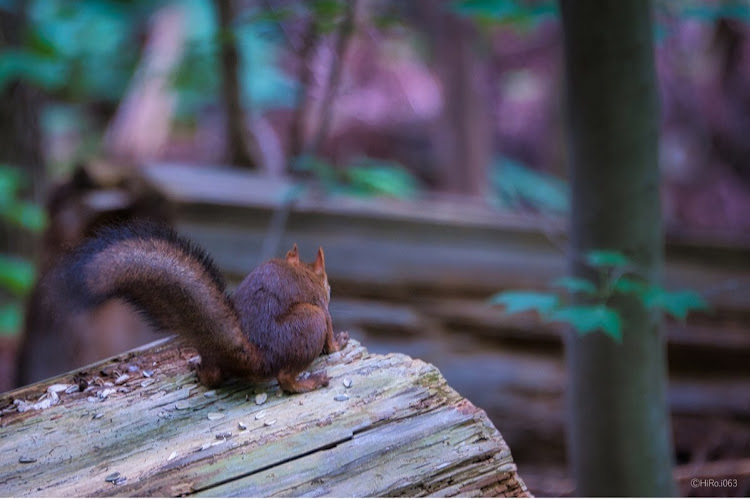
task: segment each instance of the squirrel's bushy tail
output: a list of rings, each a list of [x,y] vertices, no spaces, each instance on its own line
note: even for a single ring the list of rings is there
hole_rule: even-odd
[[[39,287],[41,298],[41,316],[36,319],[50,323],[58,322],[61,315],[68,316],[100,305],[111,299],[118,298],[130,303],[157,329],[181,334],[187,337],[203,356],[219,356],[226,359],[242,357],[241,363],[251,361],[256,355],[255,348],[242,333],[238,314],[226,291],[226,286],[217,268],[205,251],[165,226],[145,221],[105,228],[71,252],[63,256],[43,277]]]

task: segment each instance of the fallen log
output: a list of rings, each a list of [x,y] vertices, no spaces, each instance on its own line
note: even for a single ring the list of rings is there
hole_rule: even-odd
[[[518,474],[509,449],[484,412],[453,390],[435,367],[401,354],[373,355],[354,340],[341,352],[318,358],[310,370],[324,369],[332,378],[329,387],[304,394],[281,394],[275,381],[252,385],[236,381],[214,391],[199,385],[189,365],[196,351],[171,337],[107,360],[0,396],[0,496],[174,496],[190,494],[217,496],[476,496],[528,496],[527,488]]]

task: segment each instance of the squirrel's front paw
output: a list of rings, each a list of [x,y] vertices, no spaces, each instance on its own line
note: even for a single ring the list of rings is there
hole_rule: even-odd
[[[320,372],[315,374],[311,374],[307,380],[312,380],[315,385],[315,388],[325,387],[329,386],[330,378],[325,372]]]
[[[349,333],[345,331],[341,331],[343,332],[339,332],[336,336],[336,342],[337,344],[339,349],[340,349],[344,348],[347,344],[349,340]]]

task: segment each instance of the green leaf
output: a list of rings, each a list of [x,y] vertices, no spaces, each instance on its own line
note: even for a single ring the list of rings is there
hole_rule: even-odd
[[[554,321],[565,322],[571,325],[575,329],[578,334],[582,335],[594,332],[600,330],[619,343],[622,341],[622,322],[620,316],[617,311],[602,304],[596,304],[594,305],[578,305],[560,308],[551,313],[547,320]]]
[[[337,171],[332,164],[321,158],[308,154],[303,154],[295,159],[292,167],[294,171],[303,172],[310,172],[320,184],[326,192],[330,193],[340,191],[340,182]]]
[[[34,282],[35,276],[35,270],[33,264],[26,260],[15,257],[10,257],[6,255],[0,255],[0,285],[17,295],[22,296],[26,294],[31,288]]]
[[[0,209],[10,203],[16,196],[22,184],[22,176],[19,169],[10,167],[5,165],[0,165]]]
[[[709,310],[709,304],[697,293],[690,290],[684,290],[673,292],[669,292],[660,287],[656,287],[648,291],[644,298],[644,303],[646,307],[663,309],[665,313],[683,321],[691,310]]]
[[[0,336],[12,336],[20,333],[22,326],[23,319],[22,314],[22,308],[19,303],[7,304],[9,305],[0,306]]]
[[[343,1],[339,0],[315,0],[309,3],[312,10],[315,20],[318,24],[318,28],[320,32],[325,34],[330,33],[336,28],[338,19],[343,15],[345,6]]]
[[[569,276],[565,276],[557,279],[552,282],[552,286],[566,289],[569,293],[583,293],[591,295],[595,295],[597,292],[596,286],[590,281],[586,279]]]
[[[558,306],[559,300],[557,295],[550,293],[546,293],[526,291],[505,291],[492,296],[489,300],[490,304],[495,305],[501,305],[505,307],[505,312],[509,314],[517,313],[532,310],[536,311],[541,315],[547,315]]]
[[[47,220],[45,211],[39,206],[33,203],[25,201],[19,201],[3,208],[0,212],[0,216],[5,219],[18,226],[34,232],[40,232],[46,226]]]
[[[557,14],[557,10],[554,2],[545,1],[525,2],[518,0],[457,0],[452,3],[451,7],[453,11],[460,15],[471,17],[478,21],[487,22],[519,24],[521,25],[528,24],[544,16]]]
[[[350,167],[347,171],[347,175],[350,186],[354,194],[367,195],[379,195],[400,198],[413,198],[419,188],[416,178],[402,166],[395,163],[380,161],[367,158],[358,160],[359,165]]]
[[[633,294],[642,299],[644,298],[649,289],[648,283],[624,276],[618,279],[614,282],[613,289],[616,292],[627,294]]]
[[[337,16],[341,15],[344,9],[344,5],[342,1],[338,0],[313,0],[310,4],[315,15],[319,17],[335,18]]]
[[[492,186],[493,201],[507,207],[529,206],[541,212],[568,213],[570,204],[567,185],[564,181],[551,175],[535,171],[516,161],[503,157],[494,161],[489,174]]]
[[[55,44],[48,37],[46,33],[40,30],[30,29],[26,35],[26,45],[31,52],[41,57],[54,58],[61,56]]]
[[[631,261],[621,252],[605,250],[592,250],[586,254],[586,263],[592,267],[598,268],[605,267],[622,267],[631,265]]]
[[[68,66],[62,61],[55,58],[44,57],[25,49],[5,49],[0,52],[0,90],[16,79],[22,79],[32,83],[44,89],[53,90],[62,86],[68,80]]]

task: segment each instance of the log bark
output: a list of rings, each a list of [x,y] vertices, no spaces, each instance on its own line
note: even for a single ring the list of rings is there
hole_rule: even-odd
[[[251,385],[237,381],[210,392],[198,384],[188,362],[195,352],[176,339],[166,339],[80,370],[3,395],[0,401],[0,480],[3,496],[174,496],[191,494],[215,496],[457,496],[528,496],[527,489],[518,474],[507,445],[483,412],[450,388],[435,367],[401,354],[372,355],[354,340],[341,352],[319,358],[310,370],[325,370],[332,379],[329,387],[305,394],[281,395],[275,382]],[[82,379],[90,384],[83,392],[77,391]],[[258,395],[267,394],[261,405]]]

